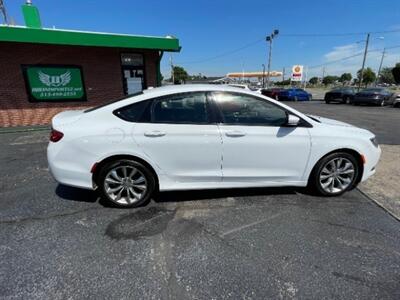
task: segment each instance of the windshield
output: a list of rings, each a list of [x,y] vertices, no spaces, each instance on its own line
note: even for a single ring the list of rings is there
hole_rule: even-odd
[[[365,89],[361,92],[374,92],[374,93],[378,92],[382,92],[384,91],[383,89],[375,88],[367,88],[369,89]]]

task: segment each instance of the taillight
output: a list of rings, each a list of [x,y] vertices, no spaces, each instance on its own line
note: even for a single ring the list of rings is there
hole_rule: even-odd
[[[50,141],[53,142],[57,142],[62,139],[62,138],[64,135],[63,133],[54,129],[52,129],[50,135]]]

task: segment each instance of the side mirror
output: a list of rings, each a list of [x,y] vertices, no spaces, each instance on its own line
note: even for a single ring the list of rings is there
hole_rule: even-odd
[[[294,115],[290,114],[288,114],[287,123],[286,125],[291,127],[294,126],[292,127],[298,126],[300,122],[300,118]]]

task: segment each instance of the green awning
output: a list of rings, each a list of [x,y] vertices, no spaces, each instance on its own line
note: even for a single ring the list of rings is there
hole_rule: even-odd
[[[11,42],[34,43],[60,45],[87,46],[125,48],[131,48],[150,49],[166,51],[180,51],[179,39],[172,37],[161,37],[143,36],[107,33],[65,30],[55,29],[41,29],[13,26],[0,26],[0,42]]]

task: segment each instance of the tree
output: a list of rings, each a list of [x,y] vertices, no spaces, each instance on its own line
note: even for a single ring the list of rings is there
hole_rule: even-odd
[[[174,66],[173,68],[174,78],[174,84],[177,84],[186,82],[187,79],[188,81],[189,76],[185,69],[182,67],[178,66]]]
[[[339,81],[340,82],[344,85],[346,83],[350,83],[352,79],[352,77],[351,73],[344,73],[340,76]]]
[[[376,78],[376,75],[370,67],[367,67],[369,68],[364,69],[363,75],[362,82],[363,83],[367,86],[369,84],[374,82]],[[358,80],[360,80],[361,76],[361,68],[357,73]]]
[[[326,76],[325,76],[322,81],[323,84],[326,85],[332,84],[336,82],[336,80],[337,82],[339,78],[337,76],[333,76],[330,75]]]
[[[392,73],[392,69],[394,69],[389,67],[384,67],[383,69],[382,67],[380,74],[378,74],[378,82],[382,83],[386,83],[391,84],[395,83],[394,77]]]
[[[286,86],[291,84],[291,80],[290,79],[286,79],[288,80],[280,81],[275,82],[275,85],[278,86]]]
[[[400,84],[400,63],[397,63],[393,69],[392,68],[392,72],[395,82],[398,84]]]
[[[311,79],[310,77],[309,83],[312,84],[317,84],[319,80],[319,78],[317,77],[312,77]]]

